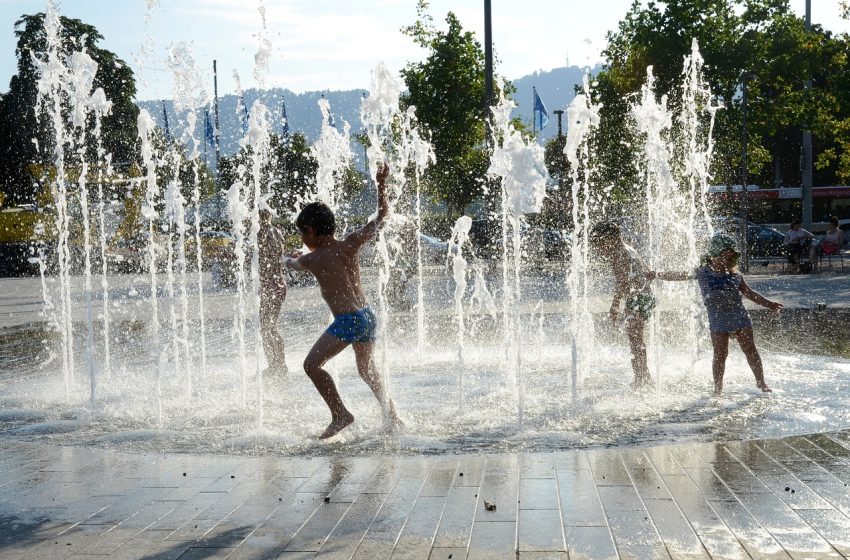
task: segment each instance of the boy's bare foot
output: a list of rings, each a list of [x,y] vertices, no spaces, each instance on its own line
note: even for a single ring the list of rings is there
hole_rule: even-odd
[[[327,427],[322,434],[318,436],[318,439],[327,439],[332,437],[353,423],[355,417],[349,413],[347,413],[337,418],[333,419],[331,423]]]
[[[716,398],[722,395],[723,389],[722,385],[715,385],[714,391],[713,394]]]
[[[773,392],[772,389],[763,382],[761,383],[757,383],[757,388],[758,388],[763,392],[768,393]]]

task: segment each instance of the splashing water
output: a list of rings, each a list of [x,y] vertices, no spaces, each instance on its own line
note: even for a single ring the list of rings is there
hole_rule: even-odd
[[[464,360],[464,314],[463,301],[467,286],[467,262],[463,255],[463,247],[469,240],[469,235],[473,220],[467,216],[461,216],[456,221],[449,240],[447,258],[452,258],[452,272],[455,285],[454,297],[457,327],[457,352],[459,369],[458,388],[461,401],[463,392],[462,375]]]
[[[538,144],[527,142],[512,124],[510,115],[515,105],[502,94],[499,104],[492,108],[493,120],[492,130],[494,146],[488,176],[500,180],[501,186],[503,249],[503,317],[506,350],[508,354],[506,362],[511,369],[516,393],[518,425],[522,426],[524,411],[522,372],[522,327],[518,304],[521,297],[520,275],[522,252],[521,230],[526,214],[539,212],[542,208],[548,174],[545,166],[543,149]],[[511,231],[511,239],[508,238],[508,224]],[[509,279],[509,267],[514,272]],[[509,241],[511,247],[509,264]]]
[[[590,227],[592,198],[591,191],[591,179],[595,174],[596,162],[591,153],[590,138],[600,124],[599,105],[593,102],[589,87],[589,77],[584,75],[582,92],[576,96],[567,109],[567,119],[570,124],[564,149],[570,168],[571,213],[574,226],[570,242],[570,263],[566,278],[569,291],[571,318],[570,324],[571,386],[572,400],[576,401],[578,384],[586,376],[588,368],[587,364],[594,343],[593,324],[589,308],[589,255],[588,234]]]
[[[351,374],[355,366],[349,355],[339,357],[339,382],[360,422],[327,447],[312,442],[309,425],[322,423],[325,413],[308,381],[293,378],[282,388],[264,384],[260,371],[262,349],[258,329],[258,207],[267,195],[259,171],[268,164],[269,110],[259,101],[250,108],[241,144],[249,154],[227,190],[227,210],[235,239],[237,292],[204,293],[197,138],[193,134],[204,95],[187,45],[173,46],[170,63],[175,79],[175,109],[187,132],[178,139],[195,171],[187,182],[171,172],[178,162],[173,149],[157,150],[161,137],[149,113],[140,110],[138,125],[143,176],[130,184],[143,190],[150,297],[112,296],[130,277],[106,280],[107,237],[102,173],[110,175],[111,160],[99,139],[99,122],[110,111],[106,94],[89,86],[94,70],[85,52],[64,54],[59,46],[58,14],[48,3],[48,53],[39,63],[40,112],[51,127],[57,175],[51,180],[58,265],[57,286],[49,276],[45,253],[39,252],[45,330],[54,324],[60,339],[61,363],[6,385],[0,391],[5,418],[29,414],[44,420],[3,425],[12,437],[51,437],[70,423],[79,426],[67,435],[68,442],[104,445],[122,444],[149,449],[300,453],[444,452],[470,450],[558,449],[586,445],[626,444],[826,428],[850,424],[850,413],[834,396],[850,387],[850,368],[842,359],[804,358],[771,351],[770,360],[794,376],[783,376],[773,400],[752,397],[743,360],[730,360],[730,396],[719,404],[705,398],[704,375],[693,377],[692,370],[710,371],[708,359],[691,349],[703,327],[690,317],[701,314],[692,285],[658,285],[659,304],[687,303],[672,321],[682,331],[674,344],[654,330],[650,344],[659,385],[677,390],[633,395],[621,381],[629,359],[617,334],[593,329],[593,317],[603,318],[597,301],[605,281],[593,274],[586,235],[591,220],[609,216],[612,201],[605,200],[592,138],[598,133],[600,111],[588,81],[568,110],[567,156],[571,167],[572,230],[569,265],[547,284],[521,257],[528,248],[526,215],[539,211],[546,185],[540,147],[526,143],[509,122],[510,103],[504,100],[495,108],[491,178],[498,181],[502,231],[501,289],[490,290],[483,267],[464,246],[472,221],[463,216],[445,247],[452,259],[450,270],[432,268],[428,277],[423,272],[421,179],[435,156],[411,109],[399,107],[399,83],[382,64],[374,72],[370,94],[360,108],[369,141],[368,164],[373,177],[378,162],[388,160],[393,173],[388,184],[393,213],[376,245],[377,299],[381,316],[380,358],[386,399],[391,389],[409,420],[409,435],[393,439],[370,430],[377,414],[371,393]],[[681,96],[658,97],[651,75],[632,112],[639,138],[637,158],[648,194],[633,211],[648,215],[649,230],[639,245],[654,267],[689,269],[700,255],[700,228],[711,229],[705,197],[713,148],[711,137],[715,107],[701,74],[702,60],[695,45],[683,68]],[[325,126],[312,152],[319,161],[317,195],[347,219],[337,181],[351,160],[347,123],[342,131]],[[412,314],[393,312],[386,297],[391,279],[405,253],[415,255],[418,284],[414,335]],[[103,360],[97,360],[92,328],[92,228],[99,230],[102,265]],[[312,309],[288,304],[283,329],[319,330],[327,313],[318,301]],[[272,51],[263,21],[253,75],[262,86]],[[85,302],[86,339],[75,354],[72,303]],[[84,251],[76,261],[71,256],[71,229],[78,194]],[[97,160],[84,161],[82,126],[95,121]],[[185,252],[187,212],[193,212],[197,261],[189,264]],[[92,171],[98,172],[99,223],[89,222]],[[74,358],[88,369],[88,388],[75,377]],[[110,358],[116,366],[109,383],[91,366],[104,363],[108,377]],[[307,352],[307,341],[294,337],[287,353]],[[186,328],[193,323],[196,301],[201,343]],[[133,333],[110,346],[110,323],[116,333]],[[572,386],[572,403],[562,397],[567,378]],[[456,386],[461,407],[444,392]],[[90,171],[79,176],[67,171],[77,164]],[[73,265],[82,265],[84,278],[72,278]],[[164,194],[156,181],[168,167]],[[370,270],[363,271],[367,291],[372,289]],[[209,364],[205,363],[207,330],[210,337]],[[98,423],[87,412],[97,404]],[[197,264],[197,296],[191,291]],[[565,351],[571,352],[571,366],[563,364]],[[691,362],[688,373],[673,364]],[[415,227],[415,241],[404,234]]]

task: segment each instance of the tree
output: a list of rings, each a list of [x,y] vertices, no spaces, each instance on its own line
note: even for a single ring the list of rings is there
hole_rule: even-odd
[[[428,1],[420,0],[417,7],[417,22],[401,30],[429,53],[425,61],[408,63],[401,72],[408,90],[402,100],[404,105],[416,107],[416,119],[429,130],[437,164],[431,167],[423,179],[423,185],[432,196],[446,202],[452,214],[460,214],[468,204],[484,195],[489,158],[487,147],[485,121],[489,116],[485,108],[484,55],[481,45],[470,31],[464,31],[457,17],[451,11],[446,15],[447,30],[441,31],[436,29],[428,12]]]
[[[44,27],[45,13],[24,15],[15,23],[17,72],[11,79],[8,93],[3,96],[0,105],[0,189],[15,203],[32,202],[36,195],[38,177],[33,177],[26,169],[33,163],[43,164],[52,160],[53,133],[48,130],[49,122],[43,115],[39,120],[35,112],[38,76],[33,57],[44,59],[47,47],[47,39]],[[136,158],[136,122],[138,110],[134,103],[136,88],[133,72],[126,63],[110,51],[97,46],[103,38],[96,28],[77,19],[60,17],[62,50],[65,55],[83,49],[99,64],[94,81],[94,88],[101,87],[112,104],[112,113],[103,119],[101,135],[106,152],[112,154],[115,165],[128,167]],[[88,141],[89,159],[94,160],[95,142]],[[91,138],[93,122],[89,122],[87,137]]]
[[[671,0],[663,4],[634,2],[615,32],[609,33],[605,64],[594,93],[604,106],[598,149],[605,164],[603,184],[616,185],[627,196],[639,190],[639,182],[633,165],[635,140],[629,127],[629,100],[645,80],[647,66],[653,66],[659,94],[668,93],[674,102],[683,57],[689,53],[691,38],[696,38],[705,61],[704,75],[711,90],[725,106],[716,117],[714,183],[729,184],[740,183],[742,143],[741,133],[742,111],[740,91],[743,73],[749,74],[748,125],[749,180],[762,185],[800,184],[799,161],[802,128],[809,126],[814,132],[816,156],[815,184],[826,184],[850,178],[850,168],[846,167],[841,123],[848,117],[848,36],[835,36],[816,25],[807,33],[802,20],[791,11],[788,0]],[[813,88],[807,91],[803,86],[810,75],[813,79]]]
[[[299,131],[285,137],[275,134],[270,134],[270,153],[268,161],[261,170],[261,190],[272,195],[270,201],[271,206],[281,212],[281,218],[288,218],[300,203],[313,200],[316,195],[316,175],[319,164],[311,154],[306,136]],[[243,170],[249,168],[252,148],[248,147],[231,156],[221,158],[219,164],[219,182],[224,191],[242,178]],[[352,197],[361,191],[364,183],[362,174],[355,170],[352,164],[338,180],[338,185],[343,199]]]

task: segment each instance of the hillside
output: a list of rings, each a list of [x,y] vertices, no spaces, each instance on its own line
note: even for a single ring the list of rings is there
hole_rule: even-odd
[[[272,132],[279,134],[282,130],[282,103],[285,99],[290,131],[302,131],[311,143],[317,139],[321,129],[321,116],[317,101],[323,96],[327,97],[338,126],[342,127],[342,120],[351,124],[351,132],[355,133],[361,130],[359,111],[361,99],[366,90],[355,90],[295,93],[287,89],[273,88],[262,92],[252,89],[245,91],[245,103],[250,108],[258,98],[270,109],[273,123]],[[536,87],[550,114],[550,123],[539,136],[542,141],[557,135],[557,120],[553,111],[559,108],[564,109],[573,98],[576,84],[581,84],[584,70],[574,65],[526,75],[514,81],[517,90],[513,99],[519,104],[514,114],[530,125],[532,116],[532,87]],[[238,141],[243,135],[242,116],[237,113],[238,99],[233,93],[219,97],[220,126],[222,133],[222,153],[226,155],[235,153],[238,149]],[[138,103],[139,107],[147,109],[160,127],[164,126],[163,105],[168,116],[169,128],[173,137],[180,138],[185,131],[185,114],[179,119],[170,100],[160,101],[143,101]],[[198,113],[196,137],[203,141],[204,120],[202,108]],[[214,160],[211,146],[208,150],[208,161]],[[598,72],[598,68],[591,69],[593,73]],[[567,123],[563,122],[565,134]]]

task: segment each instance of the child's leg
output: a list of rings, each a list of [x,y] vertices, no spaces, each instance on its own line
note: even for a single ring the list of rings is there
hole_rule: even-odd
[[[741,349],[745,355],[747,360],[756,380],[756,386],[765,392],[772,392],[765,382],[762,363],[760,355],[755,345],[753,331],[751,327],[738,331],[737,336]]]
[[[385,389],[382,385],[378,371],[374,361],[374,342],[362,342],[352,344],[356,359],[356,364],[360,375],[370,388],[375,396],[384,408],[388,418],[392,421],[398,421],[398,417],[395,405],[390,396],[385,393]]]
[[[284,373],[286,370],[284,348],[283,340],[278,331],[277,322],[283,300],[278,294],[273,293],[261,294],[260,319],[261,333],[263,345],[269,367],[274,373]]]
[[[304,370],[313,383],[331,411],[332,417],[331,423],[319,438],[323,439],[332,436],[353,422],[354,418],[344,405],[332,377],[323,368],[324,364],[343,350],[349,344],[328,333],[323,333],[310,350],[304,362]]]
[[[631,316],[627,319],[627,325],[626,325],[632,359],[631,361],[634,373],[634,382],[636,386],[643,385],[651,380],[648,369],[647,354],[644,338],[644,326],[645,322],[639,317]]]
[[[723,385],[723,381],[725,370],[725,362],[728,355],[728,349],[729,333],[711,333],[711,340],[713,347],[713,359],[712,370],[715,387],[714,394],[718,395],[722,393]]]

